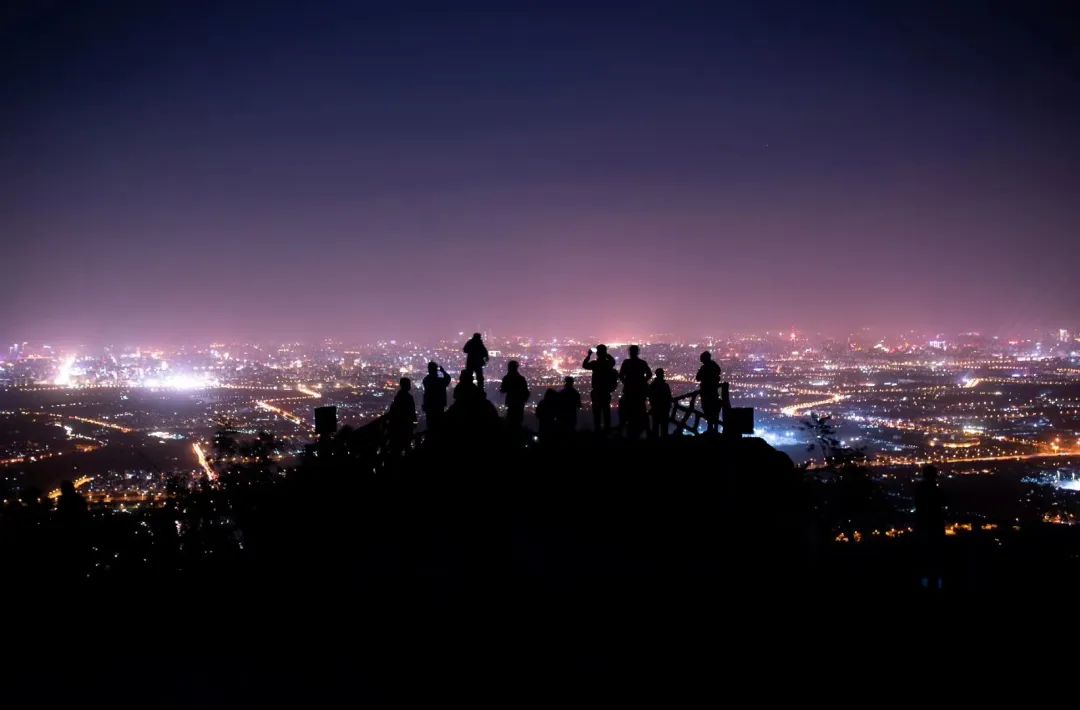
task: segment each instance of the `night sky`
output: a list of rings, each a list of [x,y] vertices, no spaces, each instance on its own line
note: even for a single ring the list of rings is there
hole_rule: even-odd
[[[18,2],[0,12],[1,338],[142,341],[266,338],[431,338],[480,329],[498,334],[695,335],[793,326],[841,333],[858,326],[1008,329],[1031,325],[1076,325],[1080,308],[1080,35],[1068,4],[932,2],[681,4],[442,3],[431,5],[312,2],[208,3]]]

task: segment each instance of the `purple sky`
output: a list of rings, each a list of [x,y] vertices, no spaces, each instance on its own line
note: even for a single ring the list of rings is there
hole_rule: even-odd
[[[656,332],[692,335],[758,327],[845,330],[859,326],[953,328],[1077,325],[1080,308],[1080,57],[1067,4],[901,3],[592,4],[458,3],[376,12],[356,3],[267,2],[229,10],[195,0],[181,3],[17,3],[0,16],[0,87],[6,100],[0,118],[0,234],[4,234],[0,338],[15,339],[167,340],[259,337],[432,337],[477,329],[540,335],[587,333],[609,337]]]

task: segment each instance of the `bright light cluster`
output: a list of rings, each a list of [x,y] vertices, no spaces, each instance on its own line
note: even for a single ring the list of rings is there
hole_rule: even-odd
[[[55,378],[53,384],[59,386],[73,386],[72,378],[76,357],[73,355],[66,357],[62,360]]]
[[[162,376],[147,377],[138,382],[138,386],[160,389],[189,390],[202,389],[218,385],[217,380],[205,374],[176,373]]]

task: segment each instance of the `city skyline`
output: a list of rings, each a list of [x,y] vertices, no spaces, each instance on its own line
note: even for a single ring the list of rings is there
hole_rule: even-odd
[[[907,345],[914,348],[927,347],[927,343],[949,343],[952,347],[968,338],[999,342],[1003,345],[1045,345],[1049,348],[1080,345],[1080,326],[1059,327],[1072,324],[1063,322],[1054,327],[1016,327],[1008,329],[915,329],[862,328],[838,329],[833,333],[792,327],[788,328],[720,330],[690,334],[625,332],[613,337],[605,337],[598,333],[551,333],[503,332],[480,328],[483,337],[508,342],[577,344],[585,347],[601,343],[617,345],[682,344],[708,345],[750,338],[776,341],[793,340],[816,347],[841,344],[865,348],[880,344],[895,348]],[[323,337],[293,338],[264,335],[249,337],[226,336],[181,338],[175,335],[150,338],[137,336],[123,339],[61,337],[36,339],[14,337],[1,340],[0,363],[5,350],[9,358],[27,348],[38,351],[44,348],[59,353],[78,353],[83,351],[140,350],[152,351],[161,348],[199,348],[241,345],[271,348],[286,345],[313,347],[324,345],[371,347],[379,344],[427,346],[446,345],[477,331],[468,328],[454,331],[446,330],[413,338],[396,337],[389,333],[368,338],[346,333]]]
[[[368,8],[362,5],[273,2],[252,11],[200,3],[79,7],[28,2],[7,16],[3,86],[11,104],[2,121],[8,203],[0,217],[7,248],[0,335],[12,339],[189,340],[199,338],[418,338],[456,322],[503,332],[595,332],[602,337],[796,327],[838,334],[862,326],[953,330],[1059,326],[1080,310],[1076,281],[1077,185],[1078,62],[1059,10],[913,3],[896,8],[778,2],[737,9],[695,4],[636,8],[501,6],[499,11]]]
[[[1062,329],[1042,337],[1008,340],[970,333],[924,339],[858,339],[825,347],[803,334],[778,332],[687,343],[651,342],[640,349],[643,360],[664,370],[676,396],[692,396],[701,350],[709,347],[731,387],[732,397],[755,408],[755,435],[797,460],[812,460],[803,423],[813,413],[838,416],[849,442],[862,442],[870,454],[864,465],[883,470],[929,461],[958,466],[1004,466],[1023,471],[1032,485],[1052,485],[1070,492],[1080,475],[1071,462],[1080,452],[1076,426],[1080,336]],[[132,485],[128,477],[105,483],[124,459],[122,447],[108,446],[117,433],[141,443],[141,452],[168,451],[175,457],[159,464],[163,476],[208,470],[205,456],[223,425],[252,433],[264,429],[291,443],[285,457],[295,456],[312,431],[312,407],[337,406],[342,424],[372,427],[384,414],[389,396],[406,376],[424,393],[429,361],[437,362],[455,379],[465,363],[462,335],[430,344],[385,341],[364,345],[344,343],[282,343],[268,347],[238,342],[163,348],[131,347],[67,352],[43,345],[14,343],[0,359],[0,412],[11,425],[0,465],[41,482],[68,472],[94,488]],[[496,388],[501,374],[515,360],[534,392],[561,385],[568,374],[586,388],[594,379],[582,357],[592,342],[488,337],[488,394],[501,404]],[[608,343],[617,361],[627,360],[628,343]],[[538,415],[538,396],[524,410],[529,423]],[[142,467],[145,458],[122,465]],[[35,430],[33,438],[23,438],[20,432]],[[962,475],[985,475],[981,468]]]

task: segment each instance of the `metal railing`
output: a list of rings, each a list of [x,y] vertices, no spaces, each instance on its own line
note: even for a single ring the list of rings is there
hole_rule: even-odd
[[[676,433],[683,434],[698,435],[702,433],[701,424],[703,420],[707,422],[706,413],[698,406],[703,396],[700,389],[674,398],[669,422],[675,427]],[[720,386],[720,410],[716,424],[718,428],[722,428],[727,435],[736,436],[753,431],[753,410],[746,408],[733,408],[731,404],[729,383],[723,382]]]

